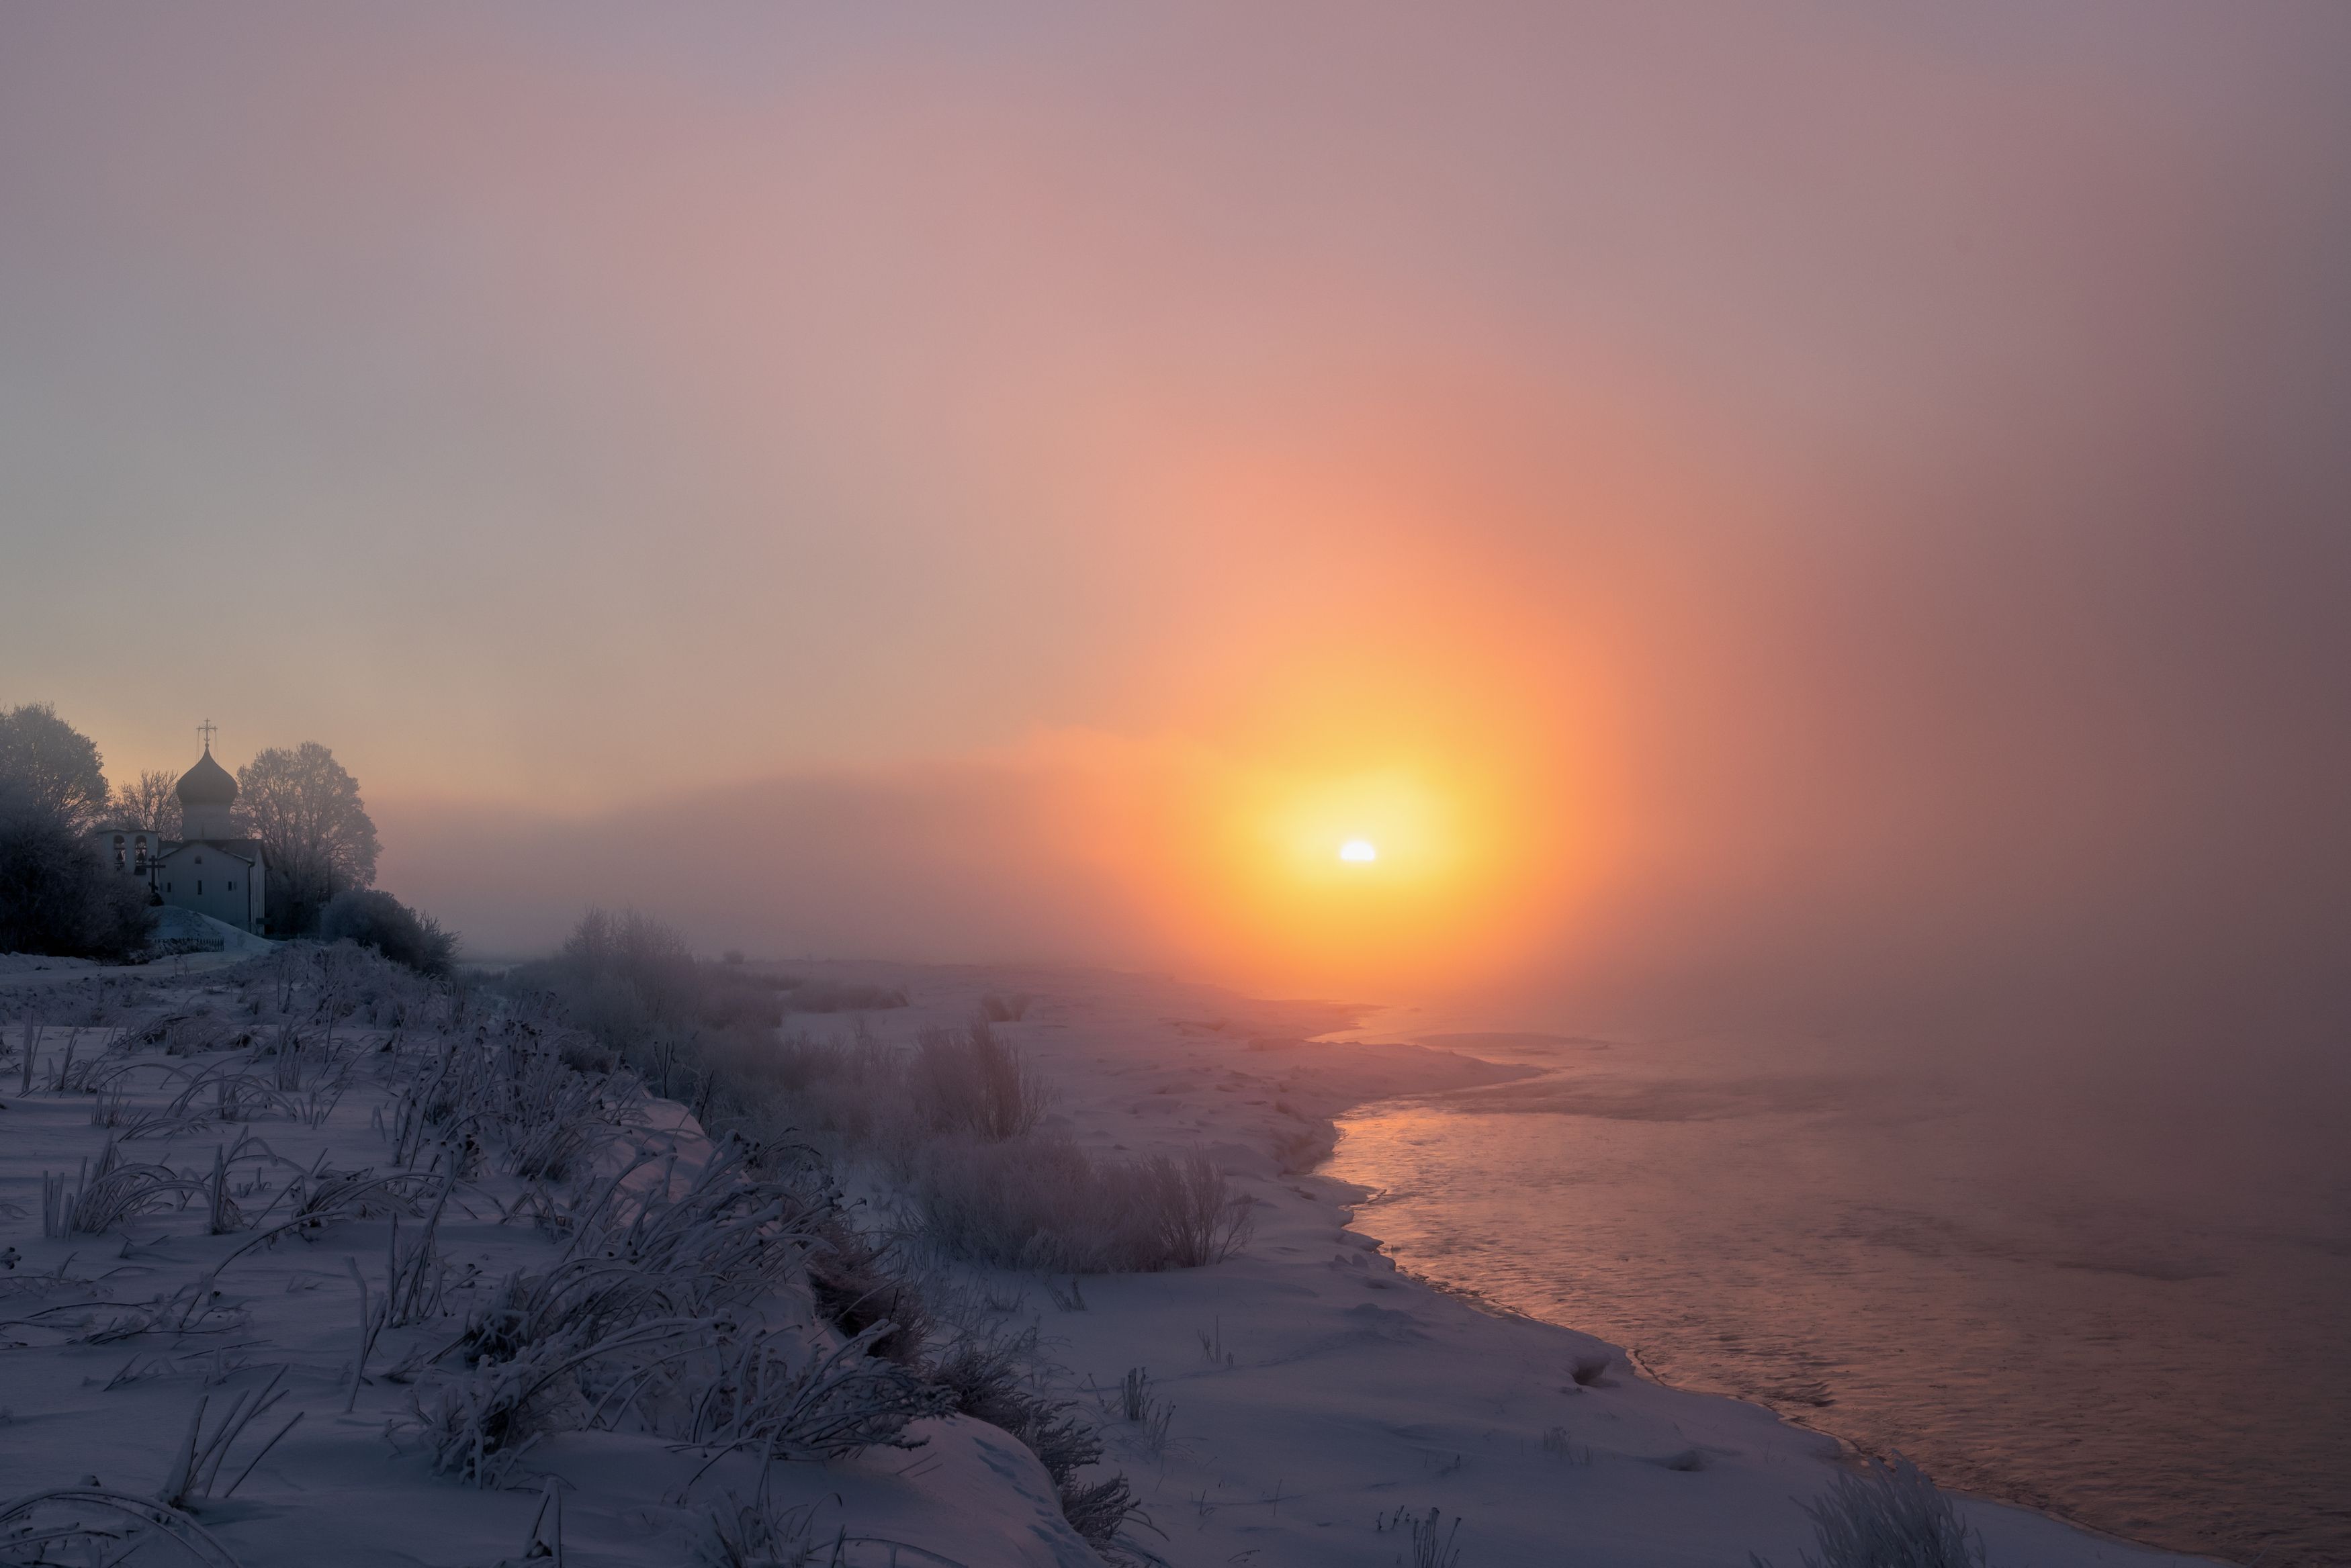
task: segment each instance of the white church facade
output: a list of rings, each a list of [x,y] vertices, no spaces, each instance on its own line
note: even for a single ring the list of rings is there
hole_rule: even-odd
[[[154,832],[126,827],[98,830],[92,836],[105,864],[122,874],[142,876],[162,903],[196,911],[246,932],[260,934],[266,928],[266,865],[261,844],[245,834],[235,811],[238,787],[234,777],[211,756],[208,740],[204,755],[178,782],[175,790],[183,815],[182,838],[168,841]]]

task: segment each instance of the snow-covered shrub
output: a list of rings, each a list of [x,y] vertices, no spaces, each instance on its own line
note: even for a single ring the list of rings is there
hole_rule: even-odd
[[[965,1131],[981,1138],[999,1141],[1024,1136],[1037,1127],[1050,1102],[1050,1088],[1019,1049],[998,1036],[985,1019],[976,1019],[961,1032],[933,1028],[921,1031],[912,1068],[912,1087],[918,1108],[934,1131]]]
[[[925,1030],[913,1053],[895,1052],[867,1038],[846,1045],[817,1044],[796,1035],[766,1044],[718,1036],[699,1042],[693,1064],[707,1083],[705,1101],[726,1123],[814,1135],[843,1152],[873,1159],[905,1181],[921,1231],[951,1252],[1002,1266],[1067,1272],[1137,1272],[1203,1266],[1229,1257],[1247,1241],[1252,1205],[1203,1154],[1127,1159],[1095,1158],[1065,1136],[1037,1131],[1051,1093],[1033,1063],[981,1019],[959,1030]]]
[[[1006,997],[988,992],[980,999],[979,1011],[983,1019],[993,1023],[1019,1022],[1025,1018],[1032,999],[1026,993],[1014,993]]]
[[[1127,1477],[1122,1471],[1092,1482],[1071,1481],[1060,1487],[1059,1499],[1064,1517],[1079,1534],[1107,1557],[1119,1561],[1150,1563],[1157,1561],[1155,1555],[1128,1545],[1125,1537],[1130,1525],[1139,1525],[1162,1534],[1150,1521]]]
[[[325,942],[350,940],[427,976],[444,977],[454,969],[458,942],[457,935],[442,928],[437,921],[402,904],[390,893],[371,888],[350,888],[333,897],[319,916],[319,935]]]
[[[797,1328],[719,1335],[681,1386],[691,1395],[678,1437],[687,1445],[719,1451],[750,1450],[767,1459],[831,1459],[879,1446],[911,1446],[902,1435],[909,1420],[945,1413],[949,1406],[946,1395],[907,1369],[872,1355],[872,1345],[889,1327],[885,1323],[828,1351],[813,1348]]]
[[[836,1548],[829,1555],[837,1559],[846,1538],[837,1532],[835,1542],[821,1543],[813,1539],[814,1502],[779,1508],[767,1490],[763,1473],[761,1488],[748,1503],[729,1490],[721,1503],[705,1508],[693,1559],[697,1568],[815,1568],[825,1560],[819,1554],[821,1544]]]
[[[904,1429],[914,1419],[945,1412],[946,1397],[908,1370],[869,1354],[877,1331],[828,1347],[819,1332],[800,1325],[746,1326],[731,1317],[652,1318],[599,1334],[586,1319],[574,1322],[500,1358],[481,1357],[465,1375],[413,1401],[411,1428],[423,1434],[438,1471],[454,1472],[484,1487],[498,1485],[518,1458],[545,1432],[615,1424],[626,1418],[712,1456],[747,1449],[767,1461],[838,1459],[877,1446],[909,1446]]]
[[[1064,1272],[1109,1272],[1134,1251],[1135,1228],[1100,1185],[1095,1162],[1069,1137],[1050,1136],[995,1144],[956,1140],[925,1150],[911,1175],[910,1196],[927,1238],[950,1253],[1001,1267]]]
[[[561,1180],[638,1119],[634,1106],[643,1091],[626,1075],[585,1075],[566,1064],[565,1032],[509,1015],[469,1036],[443,1036],[420,1060],[403,1063],[393,1133],[395,1163],[412,1165],[423,1157],[434,1134],[444,1142],[480,1140],[496,1144],[507,1173],[530,1179]]]
[[[996,1328],[966,1332],[940,1353],[930,1369],[931,1380],[952,1400],[955,1410],[1004,1429],[1031,1449],[1053,1482],[1066,1519],[1095,1549],[1113,1557],[1135,1556],[1121,1540],[1131,1524],[1153,1529],[1123,1473],[1086,1480],[1081,1474],[1100,1461],[1104,1448],[1097,1429],[1079,1414],[1075,1403],[1041,1391],[1037,1330],[1032,1327],[1017,1332]]]
[[[971,1330],[957,1336],[939,1352],[928,1371],[935,1384],[948,1392],[957,1411],[1014,1432],[1033,1424],[1040,1411],[1063,1407],[1034,1392],[1035,1368],[1039,1358],[1038,1332],[1034,1326],[1017,1331],[996,1327]]]
[[[914,1169],[910,1190],[919,1217],[930,1238],[949,1251],[998,1266],[1064,1272],[1152,1272],[1207,1265],[1231,1256],[1246,1242],[1251,1228],[1250,1200],[1234,1191],[1223,1172],[1197,1150],[1180,1159],[1162,1155],[1137,1161],[1094,1158],[1065,1137],[1031,1137],[998,1143],[957,1142],[929,1149]]]
[[[1251,1200],[1233,1191],[1224,1173],[1196,1148],[1181,1158],[1158,1154],[1141,1163],[1139,1170],[1141,1188],[1160,1267],[1186,1268],[1207,1266],[1231,1256],[1243,1247],[1254,1229]]]
[[[914,1107],[911,1093],[909,1054],[867,1037],[843,1045],[815,1042],[798,1033],[720,1031],[697,1033],[685,1044],[681,1059],[696,1081],[697,1113],[708,1128],[738,1128],[761,1137],[817,1137],[834,1148],[894,1157],[927,1137],[928,1127]]]
[[[829,1203],[816,1214],[817,1241],[806,1259],[808,1282],[819,1315],[846,1334],[856,1335],[880,1323],[890,1325],[887,1333],[873,1342],[873,1354],[907,1366],[919,1360],[933,1328],[932,1314],[921,1286],[899,1263],[893,1242],[878,1241],[855,1225],[837,1203]]]
[[[512,1275],[472,1318],[456,1345],[470,1372],[416,1402],[413,1425],[425,1435],[437,1468],[495,1485],[538,1433],[630,1419],[686,1445],[722,1452],[748,1448],[771,1459],[827,1459],[902,1440],[908,1421],[944,1410],[947,1399],[907,1368],[873,1354],[897,1329],[885,1318],[837,1343],[811,1319],[775,1321],[775,1303],[787,1296],[830,1221],[831,1192],[809,1171],[789,1164],[775,1169],[754,1145],[728,1138],[681,1189],[674,1160],[641,1156],[591,1188],[570,1218],[571,1241],[546,1272]]]
[[[489,1304],[477,1310],[459,1344],[468,1362],[517,1356],[532,1345],[569,1338],[596,1338],[648,1319],[697,1318],[736,1312],[787,1287],[797,1275],[808,1247],[818,1238],[822,1192],[810,1188],[805,1178],[763,1176],[755,1171],[755,1147],[730,1139],[715,1153],[683,1192],[670,1196],[671,1172],[664,1168],[642,1183],[651,1158],[642,1157],[603,1180],[571,1218],[572,1239],[556,1263],[542,1273],[511,1275]]]
[[[580,1327],[517,1347],[510,1358],[479,1361],[463,1376],[413,1396],[409,1428],[423,1436],[437,1473],[454,1473],[482,1487],[498,1486],[519,1458],[547,1431],[589,1427],[599,1414],[602,1396],[628,1384],[704,1327],[695,1322],[671,1320],[643,1323],[599,1337]]]
[[[559,997],[569,1018],[614,1052],[641,1042],[657,1031],[693,1023],[701,982],[695,959],[681,932],[658,918],[631,909],[615,913],[596,908],[583,916],[555,959],[519,966],[507,976],[507,991],[515,995],[539,993]]]
[[[1818,1556],[1806,1552],[1802,1558],[1808,1568],[1983,1568],[1985,1555],[1981,1539],[1963,1522],[1950,1501],[1915,1465],[1897,1454],[1889,1463],[1868,1461],[1864,1473],[1841,1472],[1818,1501],[1804,1508],[1814,1523]],[[1765,1559],[1750,1554],[1755,1568],[1769,1568]]]

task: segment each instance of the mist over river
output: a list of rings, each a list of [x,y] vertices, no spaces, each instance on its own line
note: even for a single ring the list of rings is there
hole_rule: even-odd
[[[2351,1563],[2351,1191],[2334,1089],[2242,1068],[2201,1083],[2019,1068],[1965,1076],[1885,1065],[1850,1048],[1771,1048],[1727,1039],[1638,1046],[1531,1033],[1419,1034],[1426,1042],[1544,1068],[1542,1076],[1487,1090],[1373,1106],[1346,1120],[1330,1173],[1375,1190],[1357,1221],[1411,1270],[1522,1312],[1610,1338],[1666,1382],[1751,1399],[1876,1453],[1901,1449],[1949,1488],[2034,1506],[2131,1539],[2273,1568]]]

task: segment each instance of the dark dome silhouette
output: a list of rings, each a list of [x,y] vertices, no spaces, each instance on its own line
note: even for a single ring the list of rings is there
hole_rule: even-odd
[[[214,761],[207,749],[201,760],[183,774],[176,785],[175,793],[183,806],[225,806],[233,805],[239,789],[233,776]]]

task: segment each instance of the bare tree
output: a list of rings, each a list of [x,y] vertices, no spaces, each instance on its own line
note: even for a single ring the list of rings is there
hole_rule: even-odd
[[[119,826],[157,834],[163,838],[176,840],[183,836],[182,812],[176,791],[176,776],[166,770],[142,770],[135,783],[117,786],[110,811]]]
[[[376,830],[366,812],[355,780],[321,743],[307,742],[290,751],[279,747],[263,751],[238,772],[239,807],[261,842],[268,866],[273,923],[287,930],[308,930],[337,892],[372,885],[379,846]]]
[[[17,800],[50,815],[73,832],[86,830],[102,820],[110,800],[100,754],[94,743],[58,717],[52,703],[22,704],[0,716],[0,775]]]

